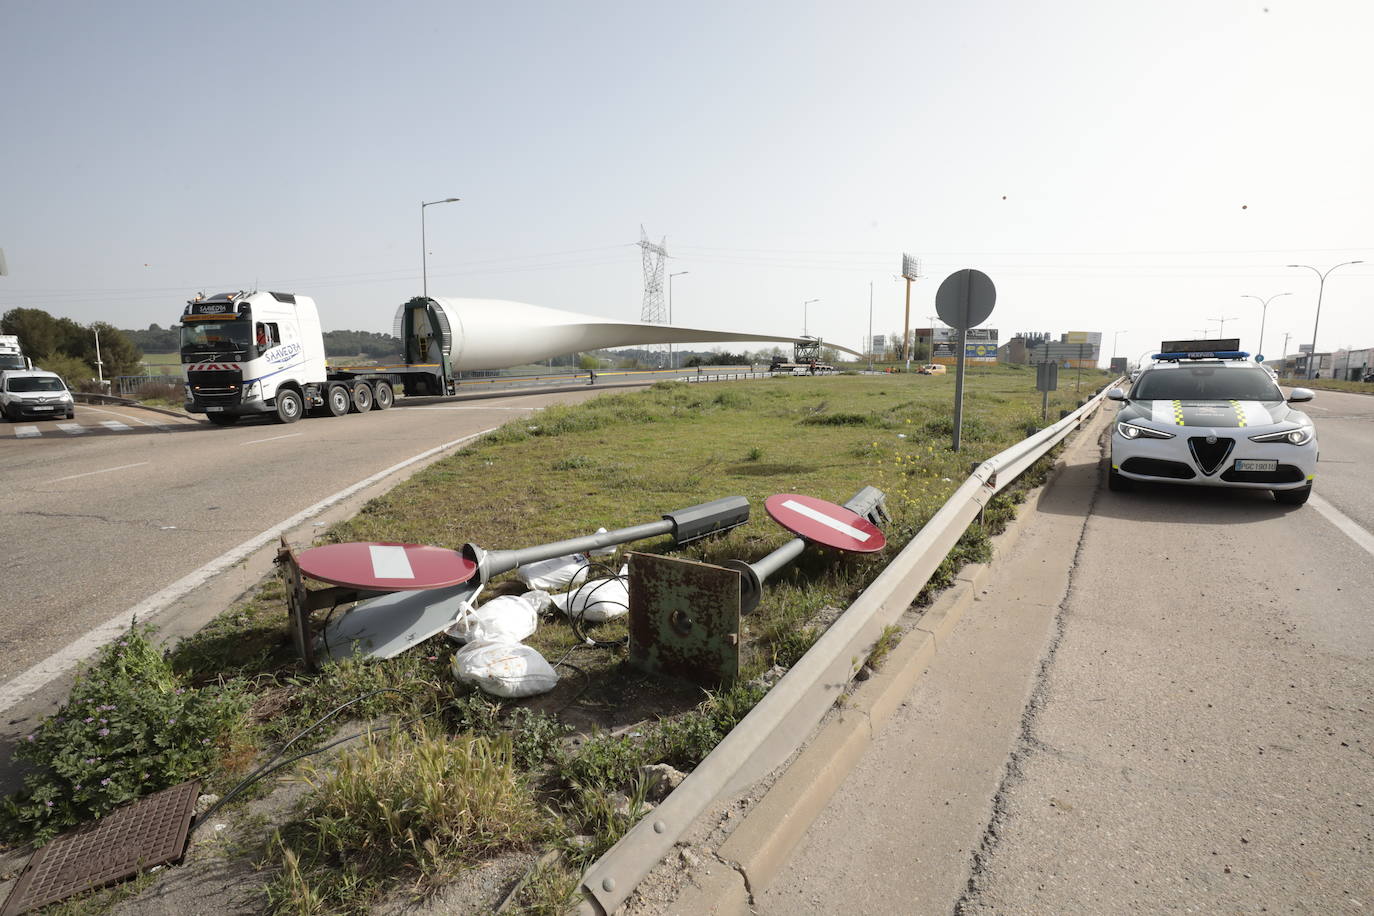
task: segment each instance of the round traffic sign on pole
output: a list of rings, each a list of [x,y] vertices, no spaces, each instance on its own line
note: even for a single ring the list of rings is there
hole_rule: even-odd
[[[935,302],[938,315],[950,328],[965,330],[979,325],[992,314],[996,298],[995,284],[987,275],[977,269],[963,269],[950,275],[943,281],[938,289]]]
[[[303,575],[331,584],[373,591],[399,591],[444,588],[465,582],[477,572],[477,565],[456,551],[441,547],[400,543],[354,542],[307,549],[298,554],[297,561]]]
[[[770,517],[783,527],[806,540],[846,552],[872,553],[881,550],[886,544],[885,536],[875,525],[852,511],[834,503],[801,494],[777,494],[766,498],[765,508]]]

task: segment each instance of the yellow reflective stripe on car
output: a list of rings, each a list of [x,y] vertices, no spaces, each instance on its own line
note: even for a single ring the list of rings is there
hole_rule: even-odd
[[[1172,400],[1173,419],[1176,425],[1181,426],[1185,425],[1182,402],[1179,400]]]
[[[1245,427],[1247,424],[1245,409],[1238,400],[1232,399],[1230,402],[1237,417],[1239,427]]]

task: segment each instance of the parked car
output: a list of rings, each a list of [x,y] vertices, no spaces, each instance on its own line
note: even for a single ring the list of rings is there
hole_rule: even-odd
[[[932,364],[924,364],[917,370],[918,374],[929,375],[935,375],[946,374],[948,368],[941,364]]]
[[[1158,354],[1156,363],[1142,371],[1130,389],[1112,388],[1106,396],[1122,405],[1113,426],[1108,484],[1112,491],[1130,490],[1138,481],[1271,490],[1276,502],[1299,506],[1308,500],[1317,468],[1318,446],[1315,425],[1308,415],[1289,405],[1311,401],[1313,391],[1294,387],[1286,399],[1269,372],[1246,359],[1244,352],[1185,351]]]
[[[25,418],[42,418],[64,416],[69,419],[74,417],[74,398],[61,378],[54,373],[40,370],[13,370],[0,374],[0,412],[8,419],[14,421]]]

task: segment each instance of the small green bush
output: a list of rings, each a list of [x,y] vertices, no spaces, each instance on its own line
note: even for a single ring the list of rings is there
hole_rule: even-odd
[[[136,625],[121,639],[103,648],[94,664],[79,674],[67,702],[20,742],[14,755],[37,768],[26,777],[24,790],[4,802],[5,831],[16,838],[30,837],[41,841],[66,828],[102,816],[122,804],[190,778],[207,775],[243,721],[248,699],[237,684],[191,688],[183,685],[160,650],[152,643],[150,627]]]

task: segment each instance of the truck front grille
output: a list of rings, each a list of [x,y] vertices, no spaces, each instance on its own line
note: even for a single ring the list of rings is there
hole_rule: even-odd
[[[235,370],[188,371],[188,384],[196,400],[203,403],[237,403],[241,401],[242,378],[241,371]]]

